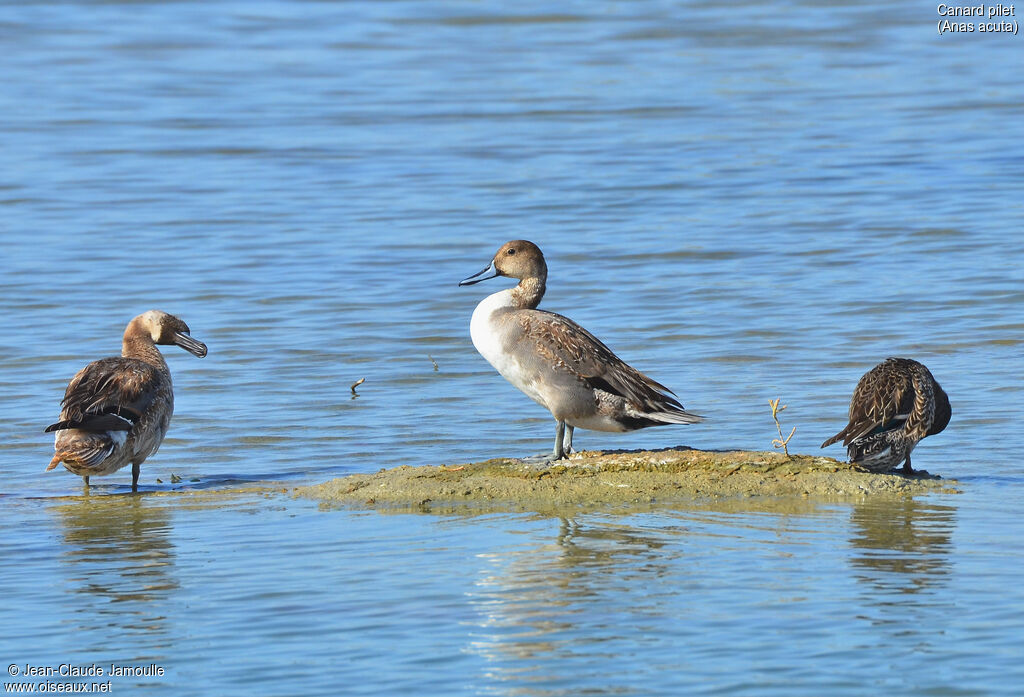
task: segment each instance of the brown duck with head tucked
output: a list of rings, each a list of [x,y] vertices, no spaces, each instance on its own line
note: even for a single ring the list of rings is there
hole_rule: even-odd
[[[624,432],[657,425],[694,423],[702,420],[701,416],[686,411],[669,389],[624,362],[591,333],[564,316],[536,309],[546,290],[547,267],[541,250],[530,241],[514,240],[502,246],[484,270],[462,281],[459,285],[470,285],[499,275],[519,279],[518,285],[489,296],[479,303],[472,316],[470,333],[475,347],[498,372],[520,390],[551,412],[557,422],[555,445],[549,459],[560,460],[571,450],[574,427],[603,431]]]
[[[66,389],[59,421],[46,428],[46,432],[55,432],[55,454],[46,471],[50,471],[62,462],[67,470],[83,477],[87,487],[90,476],[111,474],[130,463],[132,467],[132,489],[137,490],[141,463],[158,449],[166,433],[173,411],[173,390],[170,371],[156,344],[180,346],[201,359],[208,354],[203,343],[191,337],[189,328],[183,321],[162,311],[152,310],[133,318],[124,332],[121,357],[111,357],[92,362],[75,375]]]
[[[942,432],[952,416],[948,396],[924,365],[914,360],[902,358],[889,358],[866,373],[857,384],[851,400],[848,425],[840,432],[823,443],[822,448],[841,440],[847,448],[850,462],[876,472],[884,472],[894,468],[902,461],[904,474],[912,474],[910,453],[921,439]]]

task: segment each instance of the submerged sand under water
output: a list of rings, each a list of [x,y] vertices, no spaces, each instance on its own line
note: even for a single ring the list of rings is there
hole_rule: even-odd
[[[634,504],[668,504],[704,499],[767,497],[811,497],[821,499],[843,499],[869,497],[899,497],[932,492],[959,493],[955,481],[925,474],[908,478],[899,474],[872,474],[831,458],[748,451],[703,451],[683,448],[654,451],[609,452],[585,451],[557,463],[536,464],[514,459],[493,459],[478,463],[432,466],[402,466],[369,474],[355,474],[295,490],[298,495],[361,507],[403,507],[434,508],[462,504],[490,509],[541,510],[549,507]]]

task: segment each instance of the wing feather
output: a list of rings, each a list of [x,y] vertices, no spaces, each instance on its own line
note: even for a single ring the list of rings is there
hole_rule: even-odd
[[[56,430],[60,428],[82,428],[86,430],[128,430],[124,422],[134,423],[152,405],[164,378],[156,368],[140,360],[116,357],[96,361],[88,365],[76,374],[67,387],[62,403],[61,421],[46,430]]]
[[[611,349],[580,325],[561,315],[540,310],[518,312],[524,337],[532,342],[536,351],[550,362],[576,375],[593,387],[623,397],[644,410],[684,409],[671,390],[622,361]]]

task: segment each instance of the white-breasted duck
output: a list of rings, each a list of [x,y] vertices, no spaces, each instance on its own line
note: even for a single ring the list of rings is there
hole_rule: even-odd
[[[189,327],[177,317],[158,310],[151,310],[133,318],[124,331],[121,357],[104,358],[90,363],[73,377],[65,392],[59,421],[46,428],[46,432],[55,432],[55,455],[46,469],[50,471],[62,462],[68,471],[83,477],[87,487],[91,476],[108,475],[132,463],[132,489],[137,490],[141,463],[158,449],[167,431],[173,411],[173,388],[169,369],[157,345],[176,345],[201,358],[207,355],[206,345],[191,337]]]
[[[923,438],[943,432],[951,417],[951,409],[948,397],[926,366],[912,359],[892,357],[877,365],[861,377],[854,391],[849,408],[849,423],[845,428],[822,444],[822,448],[841,440],[847,448],[849,461],[873,472],[887,472],[903,462],[903,474],[914,475],[911,465],[911,451]]]
[[[557,422],[555,443],[550,459],[559,460],[572,450],[573,429],[577,427],[598,431],[623,432],[659,425],[696,423],[704,418],[685,410],[669,389],[622,361],[604,344],[581,326],[564,316],[536,309],[546,290],[547,266],[541,250],[530,241],[514,240],[503,245],[484,270],[462,281],[460,287],[498,276],[520,279],[517,286],[490,295],[478,304],[471,318],[471,338],[479,353],[509,382],[552,413]]]

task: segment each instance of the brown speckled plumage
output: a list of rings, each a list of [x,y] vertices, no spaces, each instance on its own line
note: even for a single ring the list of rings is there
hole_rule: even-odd
[[[173,387],[169,369],[156,344],[177,344],[200,358],[206,355],[206,345],[190,337],[187,325],[172,315],[154,310],[138,316],[128,324],[123,337],[121,357],[111,357],[92,362],[74,376],[66,389],[59,421],[46,428],[47,432],[55,432],[55,454],[46,470],[63,463],[67,470],[84,477],[110,474],[129,464],[133,464],[133,488],[137,487],[140,464],[158,449],[167,431],[173,411]]]
[[[538,310],[525,310],[515,313],[525,339],[530,339],[537,354],[560,370],[573,373],[592,387],[626,399],[637,412],[658,412],[672,407],[683,409],[682,405],[671,394],[670,389],[627,364],[591,333],[570,319],[554,313]]]
[[[950,420],[951,410],[947,395],[925,366],[914,360],[902,358],[889,358],[866,373],[857,384],[852,397],[849,412],[849,422],[845,428],[822,444],[823,448],[841,440],[847,448],[850,461],[875,471],[886,471],[904,462],[904,472],[911,473],[910,460],[911,451],[922,438],[942,432]]]

